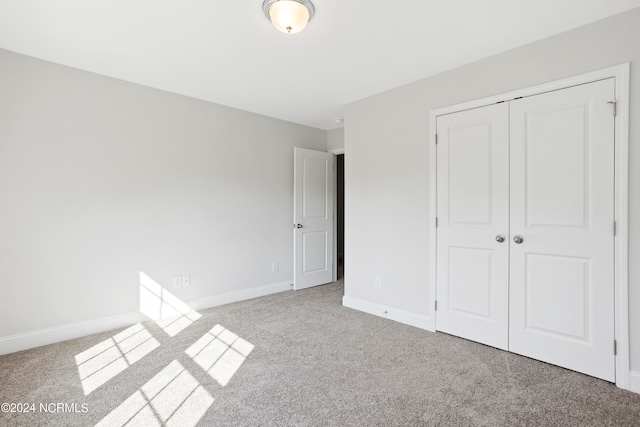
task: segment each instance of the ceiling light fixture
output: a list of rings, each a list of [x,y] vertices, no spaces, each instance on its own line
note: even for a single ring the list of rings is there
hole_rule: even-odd
[[[293,34],[300,32],[304,29],[315,13],[315,9],[310,0],[264,0],[263,5],[263,11],[267,17],[278,30],[284,33]]]

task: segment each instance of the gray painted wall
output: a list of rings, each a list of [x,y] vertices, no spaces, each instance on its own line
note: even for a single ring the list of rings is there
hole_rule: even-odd
[[[327,150],[330,151],[336,149],[344,149],[344,128],[338,128],[327,131]]]
[[[292,244],[293,146],[326,151],[327,132],[144,87],[0,50],[0,283],[0,337],[92,320],[138,310],[139,274],[141,270],[184,301],[285,282],[292,280]],[[173,275],[192,275],[190,288],[172,290]],[[279,261],[279,272],[272,273],[273,261]]]
[[[345,157],[346,211],[345,252],[345,296],[419,315],[430,315],[428,255],[429,172],[428,168],[429,112],[434,109],[527,87],[631,61],[630,170],[629,174],[630,236],[630,297],[631,369],[640,372],[640,262],[640,189],[640,56],[640,8],[626,13],[601,21],[350,104],[345,109],[345,143],[349,153]],[[373,287],[373,276],[381,276],[383,285],[379,290]]]

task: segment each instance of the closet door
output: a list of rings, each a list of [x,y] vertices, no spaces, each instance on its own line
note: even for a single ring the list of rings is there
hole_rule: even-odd
[[[437,154],[437,210],[438,214],[437,243],[437,330],[503,349],[508,348],[508,325],[509,175],[508,106],[503,103],[438,117],[437,122],[438,137]]]
[[[510,105],[511,180],[510,293],[509,350],[511,351],[610,381],[615,381],[613,344],[614,336],[614,119],[611,106],[607,102],[614,100],[614,80],[610,79],[512,101]]]

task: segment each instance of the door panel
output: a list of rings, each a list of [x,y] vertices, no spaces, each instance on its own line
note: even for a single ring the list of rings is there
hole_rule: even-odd
[[[323,271],[327,270],[328,236],[326,231],[319,231],[315,232],[309,231],[303,231],[301,232],[303,239],[303,264],[302,275]]]
[[[302,210],[302,220],[318,219],[323,220],[328,218],[329,214],[329,205],[331,201],[327,198],[329,171],[327,169],[328,159],[305,156],[303,155],[302,160],[303,164],[302,169],[303,173]]]
[[[586,185],[588,185],[588,142],[587,136],[588,105],[583,102],[565,104],[561,107],[542,108],[526,113],[526,146],[521,166],[526,168],[525,184],[524,189],[526,197],[525,203],[526,209],[525,215],[527,226],[584,227],[586,219]],[[517,102],[513,108],[518,108]]]
[[[298,290],[331,282],[333,277],[333,228],[334,178],[334,155],[329,153],[314,151],[295,147],[294,152],[294,289]]]
[[[509,198],[508,175],[508,106],[503,103],[438,117],[437,173],[438,185],[437,203],[438,219],[437,252],[437,297],[438,303],[436,329],[502,349],[508,348],[508,242],[496,242],[496,235],[509,235],[508,208]]]
[[[512,101],[510,105],[511,122],[510,143],[511,184],[510,295],[509,345],[511,351],[611,381],[615,379],[613,347],[614,331],[614,241],[613,230],[614,208],[614,151],[613,116],[608,102],[614,98],[614,80],[611,79]],[[517,245],[512,238],[518,234],[524,241]]]
[[[492,309],[491,299],[492,289],[491,279],[493,271],[493,251],[475,248],[449,247],[449,273],[448,302],[447,307],[451,313],[477,317],[491,321]],[[457,266],[465,266],[465,268],[453,268]],[[473,286],[468,285],[473,282]]]
[[[590,260],[585,258],[565,256],[534,254],[527,254],[525,258],[524,297],[524,306],[526,311],[525,322],[525,329],[558,336],[586,341],[589,333],[589,321],[587,308],[590,304],[589,297],[592,291],[588,279],[588,274],[590,267]]]
[[[482,122],[478,123],[468,123],[450,127],[448,133],[443,136],[443,149],[448,148],[448,178],[449,182],[448,191],[449,212],[447,218],[449,223],[453,225],[490,224],[492,211],[492,192],[493,164],[492,160],[493,152],[492,127],[493,123]],[[484,112],[474,111],[463,115],[467,116],[476,116]],[[469,120],[464,117],[456,117],[448,120]],[[446,123],[445,118],[442,123]]]

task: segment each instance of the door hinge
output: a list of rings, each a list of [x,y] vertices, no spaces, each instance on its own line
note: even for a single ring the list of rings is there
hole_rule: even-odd
[[[436,132],[435,137],[435,143],[437,146],[438,142],[438,135]]]
[[[614,356],[617,355],[617,340],[614,339],[613,344],[613,350]]]
[[[437,311],[438,303],[437,305],[437,300],[435,300],[435,305],[434,310]]]
[[[615,117],[617,114],[617,101],[615,100],[613,101],[609,101],[606,103],[612,104],[613,108],[613,116]]]
[[[617,221],[614,221],[613,224],[613,235],[616,236],[617,234]]]
[[[435,220],[435,225],[437,229],[438,226],[438,217],[436,217]]]

